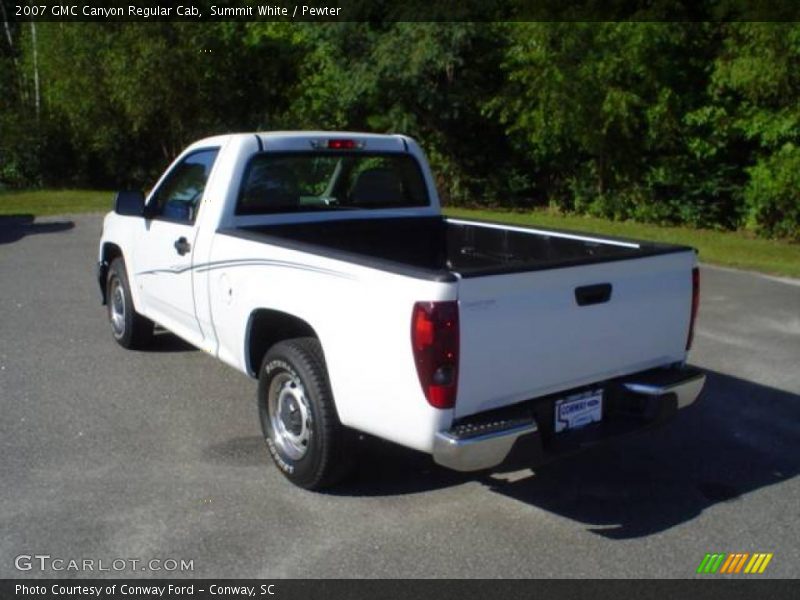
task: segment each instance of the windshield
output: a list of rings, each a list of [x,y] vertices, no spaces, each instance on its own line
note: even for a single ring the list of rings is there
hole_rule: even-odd
[[[395,154],[327,152],[323,153],[281,154],[267,153],[256,155],[251,161],[244,176],[236,208],[236,214],[259,214],[312,211],[417,207],[429,205],[427,190],[418,162],[408,154]]]

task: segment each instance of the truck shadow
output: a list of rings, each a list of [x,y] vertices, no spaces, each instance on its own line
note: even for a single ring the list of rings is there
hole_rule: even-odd
[[[0,216],[0,244],[12,243],[30,235],[45,233],[54,233],[66,231],[73,229],[75,225],[73,221],[66,220],[41,222],[37,223],[34,216],[29,214],[16,214],[14,215],[4,215]]]
[[[611,539],[628,539],[652,535],[693,519],[709,507],[721,502],[737,502],[744,494],[793,478],[800,472],[800,396],[716,372],[709,372],[705,392],[697,404],[683,411],[665,427],[611,443],[603,447],[554,462],[532,472],[521,470],[522,466],[503,466],[503,472],[470,475],[451,472],[435,466],[427,456],[386,444],[361,455],[366,461],[356,482],[337,490],[336,494],[371,495],[416,493],[478,480],[491,491],[588,525],[591,532]]]

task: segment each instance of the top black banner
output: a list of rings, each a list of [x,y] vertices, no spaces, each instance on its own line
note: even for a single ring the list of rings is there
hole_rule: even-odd
[[[380,22],[407,21],[568,21],[620,21],[681,22],[706,21],[800,21],[800,2],[793,0],[585,0],[447,0],[437,2],[414,0],[399,1],[379,0],[93,0],[85,1],[63,0],[0,0],[4,7],[3,19],[11,22],[44,21],[80,22],[235,21],[287,21],[310,22],[345,21]]]

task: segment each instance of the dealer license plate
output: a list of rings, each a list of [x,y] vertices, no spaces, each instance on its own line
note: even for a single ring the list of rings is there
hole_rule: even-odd
[[[602,390],[594,390],[572,395],[556,401],[555,406],[555,433],[581,428],[592,423],[601,421],[602,415]]]

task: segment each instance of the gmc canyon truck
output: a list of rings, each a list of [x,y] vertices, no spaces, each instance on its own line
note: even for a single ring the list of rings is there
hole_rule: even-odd
[[[258,408],[267,448],[279,470],[293,483],[311,490],[337,484],[353,463],[354,440],[364,433],[433,455],[434,462],[463,472],[490,469],[521,453],[531,466],[611,437],[663,422],[697,398],[706,377],[686,363],[698,306],[698,271],[693,248],[443,217],[431,172],[420,146],[407,136],[320,132],[277,132],[216,136],[190,145],[169,167],[146,198],[141,192],[118,192],[114,211],[105,217],[99,248],[98,279],[114,338],[124,348],[143,348],[159,325],[258,381]]]

